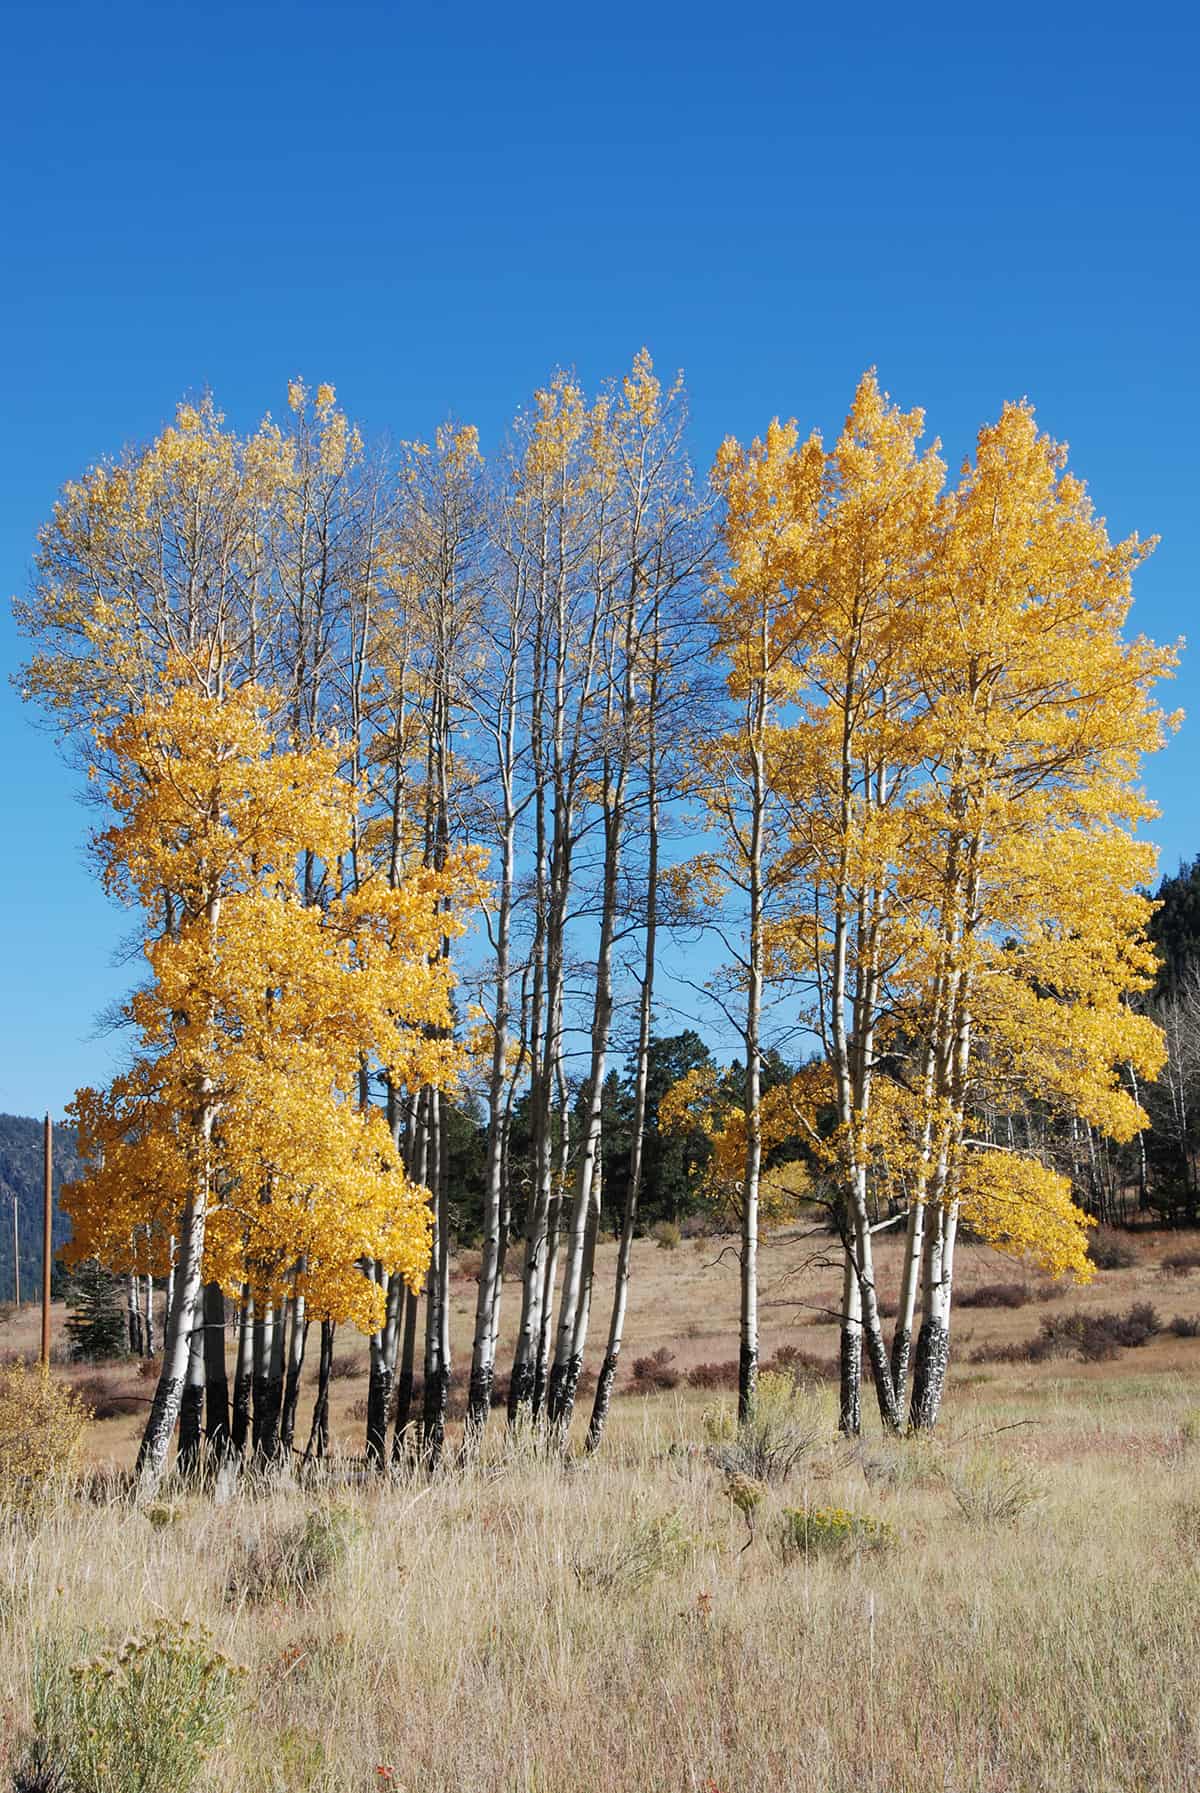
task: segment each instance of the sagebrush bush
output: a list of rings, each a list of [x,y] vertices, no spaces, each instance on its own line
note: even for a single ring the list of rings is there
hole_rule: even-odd
[[[889,1522],[867,1514],[860,1514],[845,1508],[785,1509],[781,1516],[777,1537],[781,1553],[786,1560],[796,1557],[822,1554],[843,1557],[867,1553],[882,1554],[893,1548],[898,1541],[895,1529]]]
[[[69,1386],[52,1380],[48,1374],[17,1361],[0,1370],[0,1506],[29,1510],[56,1486],[68,1482],[76,1471],[89,1414],[87,1406]]]
[[[710,1459],[726,1477],[742,1476],[766,1483],[783,1481],[811,1449],[820,1431],[819,1413],[813,1397],[798,1386],[789,1375],[767,1371],[759,1377],[752,1413],[740,1423],[728,1409],[708,1409],[702,1418]]]
[[[678,1511],[662,1515],[635,1518],[606,1545],[585,1556],[572,1559],[572,1569],[579,1586],[598,1592],[631,1591],[643,1585],[668,1567],[691,1547],[692,1540]]]
[[[1163,1272],[1169,1275],[1183,1276],[1200,1267],[1200,1251],[1190,1250],[1168,1254],[1163,1258],[1161,1268]]]
[[[651,1229],[651,1235],[654,1239],[659,1249],[672,1251],[678,1248],[682,1236],[680,1226],[673,1222],[664,1220],[656,1223]]]
[[[940,1467],[939,1478],[955,1502],[963,1519],[972,1524],[986,1526],[1015,1524],[1043,1499],[1043,1489],[1035,1473],[1026,1464],[980,1450],[963,1460],[945,1459]]]
[[[345,1506],[322,1506],[309,1511],[303,1519],[276,1533],[245,1541],[231,1573],[226,1593],[231,1600],[257,1602],[271,1599],[309,1601],[337,1575],[366,1528],[357,1513]]]
[[[215,1647],[207,1633],[187,1620],[163,1619],[148,1632],[128,1638],[118,1649],[106,1648],[69,1666],[53,1651],[41,1651],[34,1663],[34,1717],[41,1760],[59,1769],[69,1793],[163,1793],[193,1785],[210,1750],[220,1742],[235,1709],[244,1669]]]

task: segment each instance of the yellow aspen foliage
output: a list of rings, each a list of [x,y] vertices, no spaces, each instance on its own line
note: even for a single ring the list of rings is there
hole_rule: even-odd
[[[658,1124],[664,1133],[700,1132],[709,1142],[712,1150],[697,1192],[717,1215],[727,1220],[740,1216],[746,1164],[746,1121],[744,1109],[720,1096],[717,1068],[707,1065],[693,1068],[669,1087],[659,1101]],[[789,1162],[768,1167],[762,1172],[759,1195],[759,1222],[770,1231],[795,1218],[803,1203],[811,1196],[811,1176],[803,1162]],[[783,1092],[769,1091],[762,1101],[762,1142],[765,1155],[798,1132],[788,1101],[774,1099]]]
[[[105,885],[158,921],[144,946],[149,976],[128,1005],[141,1049],[132,1066],[105,1091],[80,1090],[71,1109],[90,1170],[63,1198],[73,1226],[71,1260],[97,1256],[112,1267],[165,1272],[176,1219],[199,1181],[208,1190],[203,1275],[235,1294],[246,1282],[262,1300],[301,1293],[314,1316],[378,1325],[382,1296],[360,1267],[369,1258],[416,1285],[427,1264],[430,1226],[426,1191],[408,1180],[384,1117],[359,1099],[364,1069],[384,1070],[397,1087],[453,1086],[460,1056],[450,1037],[452,972],[441,943],[463,930],[462,907],[478,898],[480,866],[469,851],[450,854],[445,865],[305,903],[296,869],[305,854],[336,870],[349,852],[353,795],[337,771],[337,748],[274,749],[266,717],[273,699],[250,683],[219,699],[193,687],[187,666],[172,662],[166,692],[116,723],[100,744],[112,772],[106,795],[116,820],[96,840]]]
[[[747,450],[726,442],[714,472],[723,499],[726,578],[711,603],[734,697],[758,678],[773,699],[760,732],[771,792],[786,813],[787,848],[773,853],[762,962],[768,978],[794,995],[827,1060],[826,1086],[777,1097],[856,1217],[860,1266],[869,1285],[869,1201],[961,1203],[973,1230],[1004,1249],[1085,1277],[1086,1220],[1061,1177],[1025,1154],[998,1150],[985,1118],[1031,1104],[1126,1140],[1146,1121],[1128,1088],[1128,1072],[1152,1080],[1163,1061],[1158,1029],[1129,1005],[1154,972],[1145,935],[1154,852],[1137,831],[1154,812],[1139,783],[1140,763],[1171,727],[1152,695],[1176,656],[1126,631],[1134,573],[1154,544],[1111,540],[1060,446],[1039,432],[1029,405],[1006,405],[949,492],[937,446],[921,451],[922,414],[893,407],[868,373],[833,448],[777,422]],[[723,822],[730,806],[715,775],[709,808]]]

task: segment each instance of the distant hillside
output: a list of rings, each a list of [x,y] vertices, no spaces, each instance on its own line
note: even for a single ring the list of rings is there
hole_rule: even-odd
[[[13,1261],[13,1196],[17,1201],[20,1244],[21,1291],[23,1300],[35,1299],[40,1289],[42,1240],[43,1125],[41,1119],[0,1114],[0,1300],[11,1300],[14,1292]],[[82,1165],[73,1128],[63,1125],[54,1126],[54,1192],[53,1241],[56,1248],[69,1237],[70,1223],[57,1207],[60,1187],[78,1176]]]

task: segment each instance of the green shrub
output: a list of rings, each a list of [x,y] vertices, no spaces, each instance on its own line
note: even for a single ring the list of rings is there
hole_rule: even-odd
[[[848,1557],[867,1553],[882,1554],[894,1547],[898,1540],[895,1530],[887,1521],[843,1508],[784,1509],[778,1534],[781,1552],[786,1559],[823,1554],[838,1557]]]
[[[35,1661],[34,1696],[35,1722],[42,1762],[58,1769],[70,1793],[160,1793],[193,1785],[206,1756],[221,1740],[238,1700],[238,1684],[245,1671],[215,1647],[206,1632],[189,1621],[162,1620],[150,1631],[66,1667],[61,1658],[46,1653]]]

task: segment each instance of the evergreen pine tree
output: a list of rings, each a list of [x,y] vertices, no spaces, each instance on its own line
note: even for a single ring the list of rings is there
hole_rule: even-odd
[[[68,1315],[66,1329],[70,1339],[72,1357],[78,1361],[109,1360],[123,1355],[126,1349],[126,1315],[122,1289],[118,1279],[93,1259],[79,1264],[72,1273],[67,1293]]]

